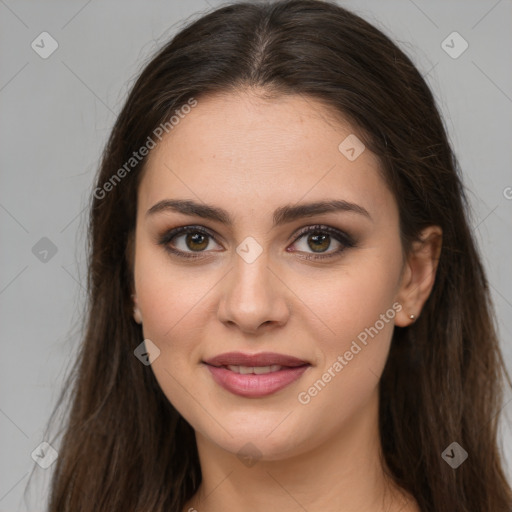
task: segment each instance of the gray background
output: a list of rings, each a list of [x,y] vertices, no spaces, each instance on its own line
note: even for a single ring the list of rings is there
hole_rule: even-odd
[[[21,498],[33,467],[31,510],[42,510],[51,470],[38,468],[30,455],[42,441],[46,423],[78,345],[84,296],[86,205],[99,155],[127,92],[145,61],[159,46],[184,25],[185,21],[222,4],[213,0],[161,1],[40,1],[0,0],[0,229],[2,243],[0,257],[0,320],[2,339],[0,402],[0,512],[27,510]],[[512,68],[510,64],[512,1],[437,1],[417,0],[387,1],[367,0],[341,2],[389,34],[413,59],[430,84],[442,109],[453,145],[462,167],[474,210],[472,223],[483,254],[498,315],[502,344],[508,367],[512,372],[512,276],[510,265],[512,250],[512,173]],[[505,410],[507,421],[502,423],[502,441],[509,477],[512,473],[512,394],[507,392]],[[51,56],[44,60],[30,46],[43,30],[51,34],[60,46]],[[440,43],[455,30],[470,44],[465,53],[454,59],[445,52]],[[51,240],[58,252],[35,255],[32,249],[43,236]]]

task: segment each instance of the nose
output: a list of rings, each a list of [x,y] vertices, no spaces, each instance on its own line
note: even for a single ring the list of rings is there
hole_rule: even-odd
[[[269,268],[269,261],[265,251],[254,261],[249,263],[237,255],[234,260],[234,268],[228,273],[223,281],[223,286],[218,311],[219,320],[229,326],[236,326],[244,332],[253,334],[270,329],[284,326],[287,322],[290,315],[289,301],[291,293],[276,270]]]

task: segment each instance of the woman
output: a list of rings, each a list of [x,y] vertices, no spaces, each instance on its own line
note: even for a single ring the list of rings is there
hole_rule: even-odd
[[[512,493],[504,475],[497,445],[497,427],[505,369],[500,355],[486,278],[467,219],[465,197],[457,164],[430,89],[409,59],[380,31],[335,3],[297,0],[269,4],[239,3],[220,8],[187,26],[150,61],[135,84],[115,124],[99,170],[91,204],[88,323],[72,386],[72,404],[54,475],[49,511],[176,511],[275,510],[493,512],[512,510]]]

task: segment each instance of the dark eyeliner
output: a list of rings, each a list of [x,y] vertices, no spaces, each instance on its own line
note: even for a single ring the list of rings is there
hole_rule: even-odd
[[[203,227],[199,226],[188,225],[175,228],[165,232],[158,238],[158,244],[163,246],[163,247],[167,252],[184,258],[193,259],[205,257],[202,253],[204,251],[198,251],[197,254],[184,252],[173,248],[169,245],[172,239],[179,234],[188,233],[200,233],[215,239],[211,233]]]
[[[342,246],[341,248],[333,252],[327,253],[307,253],[307,256],[301,253],[297,255],[302,259],[313,260],[319,260],[326,259],[338,256],[348,248],[352,248],[356,246],[355,240],[349,235],[347,233],[331,227],[323,225],[315,225],[311,226],[308,226],[302,229],[293,236],[294,240],[293,244],[305,235],[311,233],[326,233],[330,235],[339,242]]]

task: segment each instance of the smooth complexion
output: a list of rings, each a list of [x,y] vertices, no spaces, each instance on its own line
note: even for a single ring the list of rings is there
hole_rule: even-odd
[[[379,160],[367,149],[353,162],[337,150],[340,142],[355,131],[349,124],[334,120],[322,104],[300,96],[282,96],[273,100],[262,99],[256,90],[199,98],[197,107],[151,151],[139,190],[135,242],[134,318],[143,325],[143,334],[162,351],[151,367],[164,394],[195,430],[202,471],[202,485],[183,511],[194,507],[198,512],[255,511],[418,511],[415,500],[398,491],[383,475],[378,426],[378,383],[388,355],[394,325],[404,327],[411,323],[410,314],[418,315],[433,286],[441,238],[439,227],[428,227],[409,255],[404,255],[400,241],[398,209],[394,198],[379,173]],[[256,399],[235,395],[217,384],[202,361],[231,350],[248,353],[275,352],[300,358],[312,364],[297,381],[270,395]],[[298,402],[297,394],[308,389],[343,354],[361,331],[375,323],[397,301],[404,307],[307,406]],[[273,215],[279,208],[329,200],[344,201],[356,206],[348,210],[313,214],[273,225]],[[233,224],[163,208],[148,213],[158,202],[179,199],[224,209]],[[256,240],[263,252],[253,263],[247,263],[235,250],[248,236]],[[261,454],[254,465],[246,465],[237,456],[249,442]],[[169,242],[168,231],[183,226],[198,226],[209,235],[180,233]],[[318,225],[340,231],[340,241],[326,232],[297,235],[302,229]],[[167,247],[197,258],[191,260],[168,251]]]

